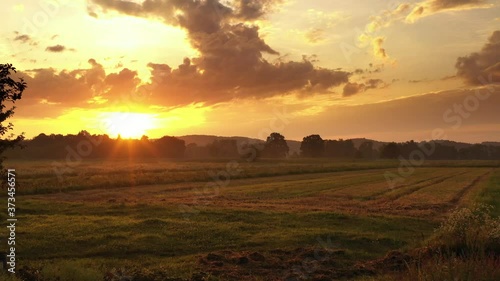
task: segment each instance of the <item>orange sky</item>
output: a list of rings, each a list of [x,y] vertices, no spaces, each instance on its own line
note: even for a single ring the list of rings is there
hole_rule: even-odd
[[[299,140],[308,134],[319,134],[326,138],[364,137],[387,141],[422,140],[441,138],[472,142],[500,141],[500,96],[500,1],[474,0],[375,1],[265,0],[260,1],[176,0],[135,1],[91,0],[24,0],[15,2],[1,1],[0,8],[3,12],[0,48],[1,62],[14,64],[29,86],[18,104],[14,121],[16,132],[25,132],[28,138],[43,133],[76,133],[84,128],[90,132],[132,137],[194,134],[239,135],[264,139],[271,131],[279,131],[288,138]],[[444,131],[440,136],[432,133]]]

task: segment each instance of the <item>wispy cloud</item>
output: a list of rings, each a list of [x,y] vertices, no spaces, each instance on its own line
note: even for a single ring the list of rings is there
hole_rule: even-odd
[[[494,5],[485,0],[428,0],[419,3],[414,7],[410,14],[406,17],[405,21],[408,23],[413,23],[420,19],[424,17],[430,16],[439,13],[449,11],[458,11],[492,7]]]
[[[396,23],[401,23],[412,24],[422,18],[443,12],[452,11],[459,11],[483,8],[488,8],[494,6],[486,0],[426,0],[415,4],[409,3],[399,4],[396,8],[385,10],[379,15],[371,17],[369,22],[366,26],[363,34],[360,35],[358,39],[361,45],[371,45],[373,49],[373,55],[378,58],[383,59],[389,59],[390,57],[383,45],[386,39],[386,37],[378,33],[385,28],[387,28]]]
[[[376,34],[381,30],[390,26],[394,23],[403,20],[411,9],[411,4],[407,3],[404,3],[397,6],[396,8],[383,11],[380,15],[371,17],[371,21],[367,24],[365,28],[365,32],[361,34],[358,38],[359,42],[363,45],[370,45],[372,48],[374,57],[384,60],[388,60],[390,58],[386,50],[383,46],[386,39],[386,37]]]
[[[32,46],[37,46],[38,44],[32,37],[26,34],[20,34],[20,33],[16,31],[15,33],[16,35],[13,39],[13,41],[22,43],[23,44],[28,44]]]

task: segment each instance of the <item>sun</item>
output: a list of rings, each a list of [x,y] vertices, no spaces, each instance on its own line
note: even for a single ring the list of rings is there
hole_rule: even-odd
[[[147,131],[156,128],[156,117],[152,114],[142,113],[120,112],[107,112],[100,115],[103,125],[102,129],[106,131],[110,137],[114,138],[120,136],[124,138],[138,139],[147,134]]]

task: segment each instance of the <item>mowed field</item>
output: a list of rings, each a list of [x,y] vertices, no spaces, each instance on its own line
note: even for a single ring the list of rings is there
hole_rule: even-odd
[[[58,179],[51,161],[9,162],[5,166],[17,170],[17,241],[18,269],[26,265],[39,270],[42,276],[64,280],[103,280],[103,276],[114,278],[138,273],[164,280],[168,277],[190,278],[194,275],[219,280],[298,280],[311,280],[318,276],[351,280],[364,275],[363,263],[382,257],[389,251],[420,246],[452,209],[478,202],[494,205],[496,214],[500,214],[500,171],[498,162],[430,162],[416,168],[399,183],[391,188],[385,176],[387,172],[398,173],[399,161],[343,162],[300,160],[247,163],[226,161],[210,162],[165,161],[86,161],[72,167]],[[5,220],[7,215],[2,211],[0,219]],[[8,233],[3,228],[2,238]]]

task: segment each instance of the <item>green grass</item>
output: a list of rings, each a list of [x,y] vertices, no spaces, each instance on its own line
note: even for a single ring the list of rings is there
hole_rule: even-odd
[[[21,206],[23,215],[19,215],[20,224],[18,238],[30,248],[20,247],[20,254],[34,259],[57,258],[115,257],[128,258],[145,255],[172,257],[197,254],[230,248],[234,250],[286,248],[310,246],[318,236],[332,236],[340,248],[351,248],[368,257],[373,257],[390,249],[398,248],[412,242],[420,237],[422,232],[428,234],[436,224],[423,220],[393,217],[376,216],[370,217],[319,212],[309,213],[287,213],[279,212],[209,209],[187,220],[183,216],[176,208],[141,205],[133,206],[108,206],[26,201]],[[364,242],[380,240],[380,245],[367,252]]]
[[[16,167],[21,194],[17,196],[18,227],[17,231],[19,266],[26,265],[41,269],[41,275],[52,277],[62,276],[63,280],[92,280],[115,268],[138,267],[145,270],[162,270],[172,276],[187,277],[201,270],[198,259],[208,253],[229,250],[235,252],[256,251],[264,253],[278,249],[293,250],[298,248],[319,247],[318,239],[330,239],[334,247],[346,251],[345,263],[352,264],[381,257],[390,250],[409,249],[419,246],[432,234],[449,207],[445,201],[435,201],[445,209],[431,212],[429,216],[420,216],[422,205],[417,202],[410,202],[403,206],[396,204],[397,200],[421,194],[450,198],[460,192],[461,186],[450,187],[460,182],[452,175],[467,171],[461,179],[468,180],[495,167],[496,162],[471,162],[468,169],[465,162],[430,162],[410,176],[401,189],[389,190],[384,181],[384,171],[397,169],[398,162],[388,161],[362,162],[293,161],[286,162],[267,161],[241,164],[241,174],[231,178],[229,186],[221,188],[218,195],[208,199],[209,203],[197,212],[188,216],[178,208],[180,204],[192,204],[196,191],[210,181],[207,170],[219,171],[226,169],[226,162],[145,162],[139,163],[86,161],[63,182],[58,181],[47,162],[26,162],[8,163],[7,167]],[[496,214],[500,211],[500,172],[496,170],[485,179],[484,185],[478,185],[457,202],[464,205],[473,194],[478,201],[494,205]],[[421,192],[404,192],[425,185]],[[444,182],[433,185],[433,180],[447,178]],[[6,220],[5,213],[0,213],[0,220]],[[7,230],[1,229],[0,234],[4,238]],[[130,188],[131,181],[140,187]],[[132,195],[134,200],[121,200]]]
[[[487,187],[482,190],[478,196],[478,201],[483,203],[489,205],[493,206],[492,214],[496,216],[500,216],[500,172],[498,171],[493,174],[489,181]]]
[[[105,159],[84,161],[78,165],[72,166],[62,176],[62,180],[56,176],[54,163],[58,163],[59,167],[68,167],[63,160],[50,161],[40,160],[35,161],[17,160],[6,161],[5,166],[9,168],[15,168],[19,176],[19,194],[41,194],[80,190],[120,187],[148,185],[213,180],[207,171],[217,172],[226,170],[228,161],[185,161],[165,159],[132,161],[126,160],[106,161]],[[269,177],[281,175],[290,175],[348,171],[357,171],[379,169],[394,169],[399,167],[400,163],[392,160],[370,161],[332,161],[323,159],[297,160],[292,159],[283,161],[269,160],[251,163],[241,160],[237,160],[241,173],[230,178],[237,179]],[[499,161],[429,161],[423,167],[499,167]]]

